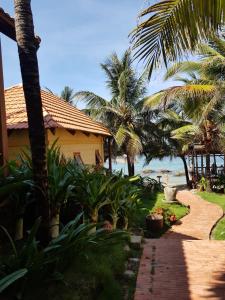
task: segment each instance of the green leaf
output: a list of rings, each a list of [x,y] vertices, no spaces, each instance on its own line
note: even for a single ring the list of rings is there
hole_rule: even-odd
[[[14,272],[6,276],[0,280],[0,293],[2,292],[9,286],[19,279],[25,276],[25,275],[28,271],[28,270],[24,268],[25,269],[21,269]]]

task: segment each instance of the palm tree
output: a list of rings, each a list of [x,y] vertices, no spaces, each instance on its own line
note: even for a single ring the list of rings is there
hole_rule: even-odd
[[[15,14],[15,21],[16,35],[18,47],[23,86],[26,104],[29,131],[29,135],[32,157],[33,176],[36,185],[35,194],[39,210],[39,213],[42,217],[42,227],[43,231],[41,237],[43,243],[47,243],[49,240],[49,203],[47,195],[48,184],[47,179],[46,154],[45,131],[42,109],[42,104],[40,90],[39,75],[37,55],[37,45],[34,33],[34,28],[30,0],[14,0]]]
[[[75,96],[74,90],[68,86],[65,86],[61,93],[60,97],[68,103],[72,105],[73,105],[74,100]]]
[[[180,57],[187,50],[195,50],[197,45],[204,40],[207,40],[214,33],[218,33],[221,26],[225,21],[225,0],[160,0],[140,13],[141,22],[133,32],[133,46],[136,51],[136,57],[145,61],[149,71],[149,76],[151,75],[153,68],[163,61],[167,67],[168,61],[173,61]]]
[[[63,100],[71,105],[72,105],[76,106],[76,102],[75,104],[74,101],[76,94],[75,94],[73,89],[68,86],[65,86],[63,90],[62,90],[60,95],[59,97]],[[45,90],[50,93],[54,95],[58,96],[56,92],[55,94],[50,88],[46,87],[45,86]]]
[[[113,135],[121,153],[125,153],[127,157],[128,173],[130,176],[134,175],[134,163],[136,155],[142,152],[142,148],[141,135],[143,132],[145,125],[144,119],[146,119],[148,114],[147,112],[143,112],[144,97],[146,93],[146,76],[144,75],[138,77],[132,67],[132,58],[130,52],[126,51],[120,60],[116,54],[114,54],[103,64],[101,66],[106,75],[107,79],[106,83],[111,95],[111,99],[107,100],[89,91],[82,91],[77,93],[76,96],[79,99],[84,99],[87,104],[87,111],[95,118],[105,124],[111,131]]]
[[[224,151],[224,118],[225,114],[224,101],[224,71],[223,67],[225,63],[225,42],[217,38],[210,41],[210,45],[199,45],[200,54],[204,57],[198,62],[184,62],[174,64],[167,72],[165,78],[167,79],[181,73],[186,73],[187,77],[175,76],[176,80],[181,80],[184,86],[176,86],[159,92],[152,96],[146,101],[146,105],[151,106],[163,103],[164,108],[169,105],[174,105],[178,114],[190,122],[172,131],[172,137],[183,144],[184,150],[187,150],[187,146],[195,142],[203,144],[207,155],[206,166],[207,173],[209,173],[210,167],[210,163],[209,159],[211,151]]]

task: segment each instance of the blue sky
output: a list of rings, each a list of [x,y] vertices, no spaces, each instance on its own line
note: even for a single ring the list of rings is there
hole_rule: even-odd
[[[105,79],[104,74],[99,66],[111,53],[115,51],[121,55],[130,45],[128,35],[137,23],[137,16],[141,9],[143,9],[148,1],[140,0],[66,0],[62,1],[50,0],[33,0],[32,5],[35,27],[35,32],[41,37],[42,41],[38,53],[40,77],[42,87],[46,86],[55,92],[60,93],[64,86],[68,85],[76,91],[83,90],[87,90],[92,91],[104,97],[110,97],[105,86]],[[16,43],[1,35],[3,56],[5,88],[21,82],[21,78]],[[171,82],[164,83],[162,79],[163,75],[163,71],[159,70],[154,73],[152,80],[149,84],[149,94],[157,91],[164,87],[171,85]],[[13,0],[2,0],[1,5],[5,11],[9,12],[13,17]]]

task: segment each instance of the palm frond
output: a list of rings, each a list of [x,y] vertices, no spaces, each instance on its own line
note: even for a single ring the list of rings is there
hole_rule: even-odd
[[[115,136],[115,139],[118,145],[121,146],[126,142],[127,144],[127,149],[128,153],[134,156],[138,154],[142,151],[142,144],[139,136],[131,129],[128,130],[128,129],[121,125],[118,130]]]
[[[75,92],[74,98],[76,98],[78,100],[85,101],[88,107],[93,108],[104,106],[107,104],[107,100],[99,96],[92,92],[86,91],[80,91],[76,93]]]
[[[186,125],[172,131],[171,134],[172,138],[183,141],[183,142],[187,142],[189,141],[193,142],[193,138],[197,136],[199,133],[199,127],[195,125],[191,124],[187,125]]]
[[[217,33],[221,24],[225,22],[225,4],[224,0],[162,0],[142,11],[139,17],[143,20],[132,33],[133,47],[136,50],[135,57],[145,61],[149,72],[149,76],[151,75],[153,68],[163,61],[167,65],[168,60],[175,60],[181,56],[184,51],[190,50],[194,50],[199,42],[206,40],[214,33]]]
[[[144,106],[151,107],[151,108],[156,107],[163,103],[164,102],[165,92],[166,91],[161,91],[157,93],[156,93],[151,96],[145,98]]]
[[[183,101],[188,98],[194,98],[196,97],[201,99],[207,97],[213,97],[213,94],[217,88],[213,85],[198,84],[194,85],[195,84],[192,85],[176,86],[169,88],[154,95],[146,99],[145,104],[147,106],[153,107],[161,104],[165,106],[167,104],[173,101],[177,101],[179,100]]]
[[[164,77],[164,80],[168,80],[169,78],[173,77],[178,73],[195,72],[199,72],[202,66],[201,62],[185,61],[183,62],[174,63],[167,71]]]

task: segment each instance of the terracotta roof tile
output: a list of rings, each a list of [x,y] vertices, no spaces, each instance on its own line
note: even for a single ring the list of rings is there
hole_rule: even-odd
[[[93,120],[82,112],[73,106],[67,103],[55,95],[43,90],[42,89],[41,93],[43,109],[43,113],[45,125],[46,128],[63,128],[76,130],[109,136],[111,135],[108,129],[101,124]],[[22,85],[18,85],[5,90],[6,113],[7,123],[7,129],[17,129],[28,128],[24,94]]]

